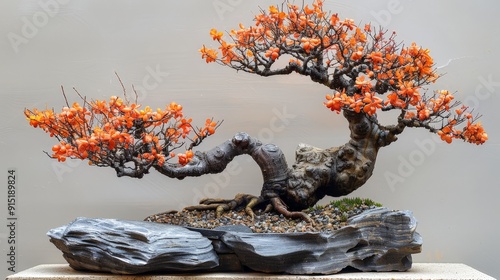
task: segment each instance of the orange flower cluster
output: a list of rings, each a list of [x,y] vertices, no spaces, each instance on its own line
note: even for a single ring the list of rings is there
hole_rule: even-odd
[[[179,153],[178,156],[178,160],[181,165],[185,165],[191,161],[194,154],[193,153],[191,150],[189,150],[185,152],[187,153]]]
[[[482,123],[476,123],[474,124],[469,121],[468,121],[467,125],[461,135],[464,137],[459,137],[464,139],[468,142],[476,144],[482,144],[488,140],[488,136],[481,124]]]
[[[429,124],[435,122],[439,122],[443,123],[441,128],[430,129],[436,131],[442,140],[450,144],[453,139],[461,139],[473,144],[483,144],[488,138],[486,133],[480,123],[474,123],[477,119],[472,116],[467,106],[463,106],[453,112],[452,108],[458,106],[460,102],[453,102],[455,98],[448,90],[440,90],[435,93],[433,97],[426,99],[418,99],[418,103],[413,107],[407,107],[404,119],[421,123],[424,127]],[[462,130],[457,129],[457,125],[467,122]]]
[[[219,124],[211,119],[206,119],[205,125],[200,131],[199,135],[202,136],[208,136],[214,134],[216,129],[218,125]]]
[[[190,139],[191,132],[195,134],[193,138],[197,138],[198,143],[206,137],[214,133],[219,124],[211,121],[195,133],[191,124],[192,120],[184,118],[181,105],[173,102],[163,109],[153,110],[148,106],[140,110],[141,105],[129,102],[113,95],[109,101],[99,100],[88,102],[84,99],[83,106],[76,102],[70,107],[64,107],[61,112],[56,114],[51,110],[26,109],[25,114],[30,125],[36,128],[40,128],[59,140],[58,144],[53,146],[51,156],[59,161],[64,161],[68,158],[88,159],[90,164],[101,166],[113,166],[114,161],[139,161],[144,164],[157,165],[162,165],[169,159],[175,156],[174,150],[183,145],[178,143],[180,139]],[[179,155],[179,164],[186,164],[192,159],[192,151]]]
[[[213,62],[217,61],[218,54],[216,50],[211,49],[207,49],[207,48],[203,46],[203,48],[199,50],[202,54],[202,58],[206,60],[207,63]]]
[[[415,107],[417,111],[418,120],[423,121],[428,120],[432,116],[440,115],[443,113],[450,111],[451,107],[455,105],[450,103],[454,100],[454,96],[450,92],[446,90],[437,91],[439,94],[437,98],[431,98],[425,102],[418,99],[417,102],[419,102]]]
[[[338,114],[343,109],[348,109],[352,110],[357,113],[363,112],[371,116],[375,114],[378,109],[382,108],[382,99],[369,92],[365,92],[364,94],[355,94],[353,97],[349,96],[343,91],[342,93],[338,92],[332,95],[326,95],[327,102],[324,103],[326,107],[330,109]]]
[[[471,113],[466,112],[468,108],[466,106],[462,106],[462,108],[456,110],[457,115],[454,119],[450,119],[448,123],[441,129],[437,133],[444,142],[451,143],[453,139],[461,139],[471,143],[479,145],[484,143],[488,140],[488,136],[481,124],[482,123],[477,122],[476,124],[474,118]],[[463,130],[456,129],[455,126],[459,123],[464,122],[466,120],[467,122]]]
[[[265,57],[271,58],[273,61],[277,59],[279,57],[280,53],[280,52],[279,48],[271,47],[270,49],[265,52]]]
[[[450,118],[451,109],[458,105],[451,93],[444,91],[430,98],[420,91],[424,86],[435,82],[439,77],[429,50],[414,43],[408,46],[404,46],[395,40],[395,33],[389,34],[385,31],[374,28],[369,24],[360,27],[351,19],[341,20],[337,14],[325,12],[323,8],[323,0],[314,0],[311,5],[305,4],[300,7],[288,2],[281,6],[271,6],[255,16],[253,25],[249,27],[239,24],[239,29],[232,30],[228,33],[230,40],[226,41],[223,33],[214,29],[210,30],[210,37],[220,45],[218,49],[211,49],[204,46],[199,50],[207,63],[214,62],[239,70],[264,76],[288,74],[294,71],[301,74],[310,76],[316,82],[321,83],[334,90],[333,94],[326,96],[325,106],[338,113],[343,109],[374,116],[378,111],[401,110],[405,118],[401,123],[424,127],[433,132],[445,129],[444,135],[455,135],[453,131],[446,132],[448,125],[454,126],[465,121],[463,115]],[[475,132],[473,136],[466,136],[461,132],[457,137],[477,143],[487,138]],[[285,55],[289,61],[285,66],[278,66],[274,63]],[[472,120],[471,127],[463,131],[480,131]],[[430,124],[444,123],[439,129]],[[456,120],[458,124],[452,124],[452,120]]]

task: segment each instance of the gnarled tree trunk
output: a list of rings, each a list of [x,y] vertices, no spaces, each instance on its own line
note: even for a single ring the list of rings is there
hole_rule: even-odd
[[[245,133],[238,133],[230,140],[206,152],[196,152],[191,162],[184,166],[168,164],[155,167],[159,172],[167,176],[180,179],[189,176],[200,176],[204,174],[222,172],[235,156],[246,154],[251,156],[259,166],[262,172],[264,180],[260,198],[264,201],[280,200],[291,210],[298,211],[314,205],[326,195],[338,197],[349,194],[364,184],[371,176],[374,168],[377,154],[380,147],[385,146],[396,140],[395,135],[388,129],[379,125],[375,116],[371,117],[362,113],[356,113],[345,110],[344,115],[348,121],[351,133],[349,142],[340,147],[325,149],[321,149],[303,144],[299,145],[296,154],[296,161],[290,169],[281,150],[273,144],[263,144],[258,140]]]

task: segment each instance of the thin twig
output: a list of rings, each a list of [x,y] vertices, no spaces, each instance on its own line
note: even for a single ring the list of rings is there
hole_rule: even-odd
[[[135,104],[139,103],[138,102],[138,95],[136,90],[133,84],[132,83],[132,88],[134,92],[135,96]]]
[[[61,85],[62,94],[65,100],[66,105],[68,106],[66,107],[70,107],[69,103],[66,96],[63,86]]]
[[[127,104],[129,103],[126,93],[126,89],[121,79],[117,73],[116,71],[114,72],[119,81],[121,86],[122,86],[123,94],[125,100]]]

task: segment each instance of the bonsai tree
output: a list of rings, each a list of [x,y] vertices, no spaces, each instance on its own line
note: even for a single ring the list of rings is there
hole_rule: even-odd
[[[484,143],[489,138],[472,110],[455,100],[454,95],[446,90],[429,91],[426,86],[434,83],[440,77],[428,50],[413,43],[408,46],[396,41],[396,35],[367,24],[360,28],[352,19],[341,20],[338,15],[323,11],[323,1],[317,0],[311,5],[299,6],[284,2],[283,7],[272,6],[255,16],[253,25],[249,27],[240,26],[226,34],[215,29],[209,31],[218,48],[214,49],[204,46],[200,50],[203,59],[208,63],[214,62],[236,70],[263,76],[298,74],[310,77],[312,81],[326,86],[330,90],[323,105],[347,119],[350,131],[350,140],[342,146],[322,149],[302,144],[297,148],[295,163],[290,168],[281,150],[273,144],[264,144],[245,133],[237,133],[233,138],[206,152],[191,151],[219,127],[220,123],[209,118],[201,128],[195,128],[189,119],[184,118],[180,104],[172,103],[163,110],[140,109],[140,105],[115,97],[108,101],[88,101],[80,95],[83,104],[75,103],[64,108],[61,113],[56,114],[51,110],[26,110],[25,114],[32,126],[41,128],[60,141],[52,150],[51,157],[62,161],[66,158],[86,159],[92,165],[113,167],[118,175],[140,178],[152,168],[169,177],[181,179],[185,177],[221,172],[234,157],[245,154],[250,155],[262,169],[263,185],[260,195],[239,194],[233,199],[206,199],[188,209],[216,209],[217,214],[243,205],[247,213],[253,217],[252,207],[262,204],[288,217],[310,220],[301,210],[312,206],[325,195],[337,197],[349,194],[364,184],[372,174],[379,149],[394,142],[407,127],[424,129],[435,134],[448,143],[458,138],[477,145]],[[377,114],[393,110],[399,111],[395,124],[385,125],[378,122]],[[178,162],[171,162],[180,146],[187,146],[187,151],[177,154]]]

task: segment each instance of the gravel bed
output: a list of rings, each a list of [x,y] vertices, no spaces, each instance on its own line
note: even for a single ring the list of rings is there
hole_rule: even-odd
[[[220,218],[216,218],[215,211],[211,210],[195,211],[175,211],[156,214],[147,217],[145,221],[164,223],[197,228],[213,229],[220,226],[235,225],[244,225],[248,227],[255,233],[282,233],[305,232],[330,232],[341,228],[346,225],[347,219],[364,211],[371,208],[375,208],[378,206],[365,204],[355,205],[350,205],[348,208],[344,207],[335,207],[332,203],[324,206],[311,208],[303,211],[314,221],[314,225],[299,219],[290,219],[274,212],[270,212],[266,213],[261,210],[254,210],[255,215],[254,220],[242,210],[225,212]]]

